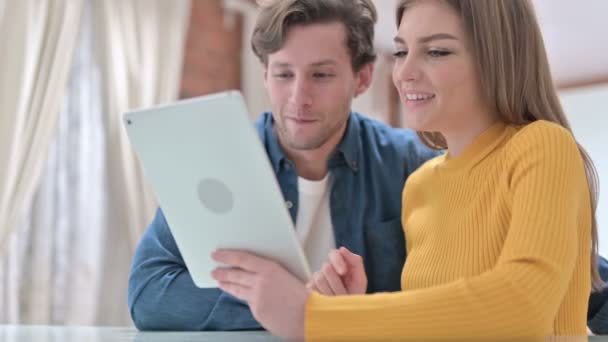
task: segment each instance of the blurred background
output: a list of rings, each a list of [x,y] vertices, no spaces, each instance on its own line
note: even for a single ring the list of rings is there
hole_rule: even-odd
[[[270,106],[262,84],[262,67],[250,50],[249,39],[258,9],[254,0],[0,0],[0,201],[0,324],[131,325],[126,302],[127,277],[133,250],[156,209],[154,196],[142,173],[121,125],[120,117],[124,111],[230,89],[240,89],[244,93],[253,119]],[[595,0],[534,0],[546,43],[555,82],[576,136],[594,160],[600,176],[601,192],[598,210],[601,254],[608,256],[608,139],[608,25],[605,20],[608,1]],[[355,100],[352,108],[395,126],[401,126],[398,98],[390,80],[392,40],[396,30],[394,20],[395,0],[376,0],[380,18],[376,33],[376,44],[379,52],[374,81],[370,90]]]

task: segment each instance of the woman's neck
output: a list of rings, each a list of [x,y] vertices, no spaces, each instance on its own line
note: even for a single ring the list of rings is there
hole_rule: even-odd
[[[487,118],[466,126],[461,129],[447,130],[445,132],[441,132],[446,141],[450,157],[456,157],[462,154],[471,143],[485,131],[496,123],[499,119],[493,116],[492,117],[488,116]]]

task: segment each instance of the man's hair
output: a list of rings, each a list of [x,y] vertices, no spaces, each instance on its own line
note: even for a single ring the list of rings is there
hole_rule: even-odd
[[[377,20],[377,14],[374,4],[369,0],[267,0],[258,2],[260,10],[252,36],[251,43],[253,51],[265,66],[268,62],[268,55],[280,50],[283,46],[290,28],[299,25],[305,26],[313,24],[338,22],[343,24],[346,34],[346,46],[349,51],[353,71],[359,71],[364,65],[375,61],[376,56],[373,45],[374,35],[374,26]]]

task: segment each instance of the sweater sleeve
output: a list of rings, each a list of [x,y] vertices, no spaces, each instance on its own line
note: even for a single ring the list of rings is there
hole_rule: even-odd
[[[494,267],[485,273],[438,286],[402,292],[370,295],[327,297],[314,293],[307,302],[305,328],[307,340],[314,341],[424,340],[446,339],[461,340],[524,340],[537,339],[553,334],[553,323],[571,281],[578,255],[588,256],[588,246],[583,246],[585,238],[590,236],[590,203],[583,162],[575,142],[570,133],[560,127],[544,125],[530,125],[516,134],[509,143],[509,195],[512,200],[511,214],[508,232],[498,260]],[[589,217],[581,217],[582,205],[588,208]],[[585,335],[584,324],[579,334]]]

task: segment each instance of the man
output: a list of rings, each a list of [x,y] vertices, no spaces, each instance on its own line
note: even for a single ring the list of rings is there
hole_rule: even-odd
[[[588,322],[588,332],[597,335],[608,335],[608,288],[605,287],[603,290],[591,293],[589,301],[588,316],[587,318]],[[598,269],[601,277],[604,282],[608,281],[608,260],[600,256],[598,259]]]
[[[402,188],[407,177],[422,163],[437,154],[423,147],[412,132],[394,129],[350,111],[352,99],[367,90],[372,79],[375,56],[373,48],[374,25],[378,16],[371,0],[274,0],[262,6],[252,38],[252,48],[265,67],[265,85],[274,111],[262,115],[255,124],[270,160],[309,262],[313,271],[317,272],[333,248],[343,246],[363,257],[369,281],[367,292],[396,291],[400,289],[400,275],[405,258],[404,236],[400,221]],[[135,325],[141,330],[235,330],[262,329],[245,303],[218,289],[200,289],[194,285],[160,209],[145,233],[136,251],[129,280],[128,304]]]

